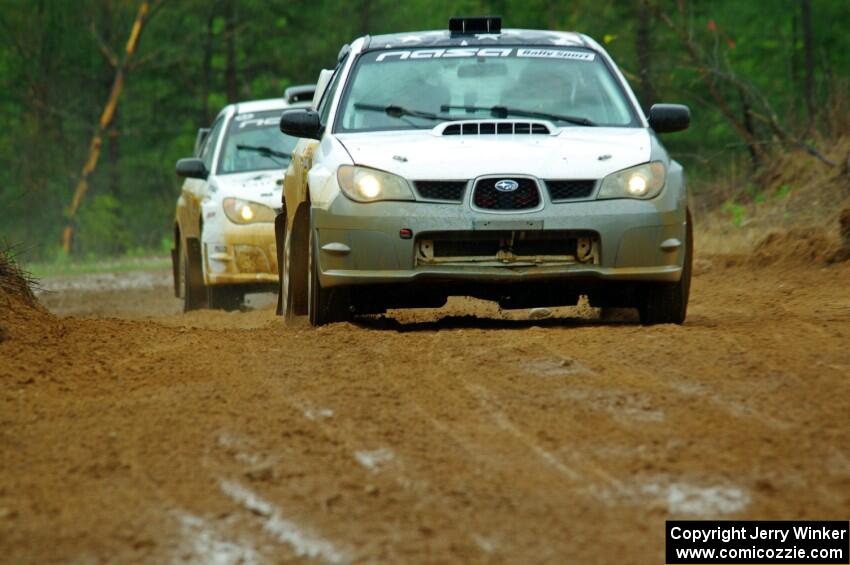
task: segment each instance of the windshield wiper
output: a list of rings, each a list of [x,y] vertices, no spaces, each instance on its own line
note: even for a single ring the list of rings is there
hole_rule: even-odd
[[[594,122],[586,118],[549,113],[502,106],[497,105],[489,107],[475,106],[462,106],[442,105],[440,111],[447,111],[455,109],[470,111],[485,111],[490,112],[492,117],[500,119],[505,119],[510,115],[559,121],[563,121],[577,125],[590,126],[596,126]]]
[[[291,159],[291,154],[284,152],[278,151],[266,146],[238,145],[235,147],[239,150],[250,151],[256,152],[265,157]]]
[[[429,112],[418,110],[405,108],[394,104],[386,105],[381,105],[362,103],[355,103],[354,106],[357,109],[380,112],[384,113],[391,117],[400,118],[407,116],[437,121],[442,121],[453,120],[454,118],[450,116],[445,116]]]

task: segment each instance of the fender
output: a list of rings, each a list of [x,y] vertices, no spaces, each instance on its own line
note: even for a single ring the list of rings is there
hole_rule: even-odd
[[[296,146],[289,166],[286,172],[284,181],[283,202],[284,208],[287,214],[287,229],[291,228],[300,205],[305,202],[309,202],[309,192],[307,180],[307,175],[313,164],[313,155],[319,144],[316,140],[301,139]]]

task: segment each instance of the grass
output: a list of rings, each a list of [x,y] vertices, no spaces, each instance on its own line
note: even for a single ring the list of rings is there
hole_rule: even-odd
[[[7,248],[4,246],[0,248],[0,298],[5,294],[9,294],[23,300],[30,305],[34,304],[35,300],[32,290],[34,283],[31,275],[20,268],[15,257],[14,250]],[[0,341],[2,341],[2,335],[0,335]]]
[[[154,270],[167,269],[171,267],[170,257],[157,255],[142,257],[121,257],[105,259],[62,261],[43,263],[31,263],[24,265],[25,269],[36,278],[112,272],[124,272],[140,270]]]

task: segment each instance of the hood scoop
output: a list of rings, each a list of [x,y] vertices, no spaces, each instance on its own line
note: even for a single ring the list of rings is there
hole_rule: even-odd
[[[435,128],[434,134],[444,136],[471,136],[494,135],[554,135],[554,129],[551,123],[545,121],[527,120],[518,121],[514,120],[474,120],[472,121],[458,121],[441,124]]]

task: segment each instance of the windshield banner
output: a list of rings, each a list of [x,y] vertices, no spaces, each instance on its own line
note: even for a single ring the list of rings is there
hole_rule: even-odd
[[[425,60],[441,58],[517,57],[551,58],[564,60],[595,61],[596,54],[588,51],[572,49],[526,48],[444,48],[409,50],[396,50],[383,52],[376,57],[375,62],[382,62],[412,60]]]

